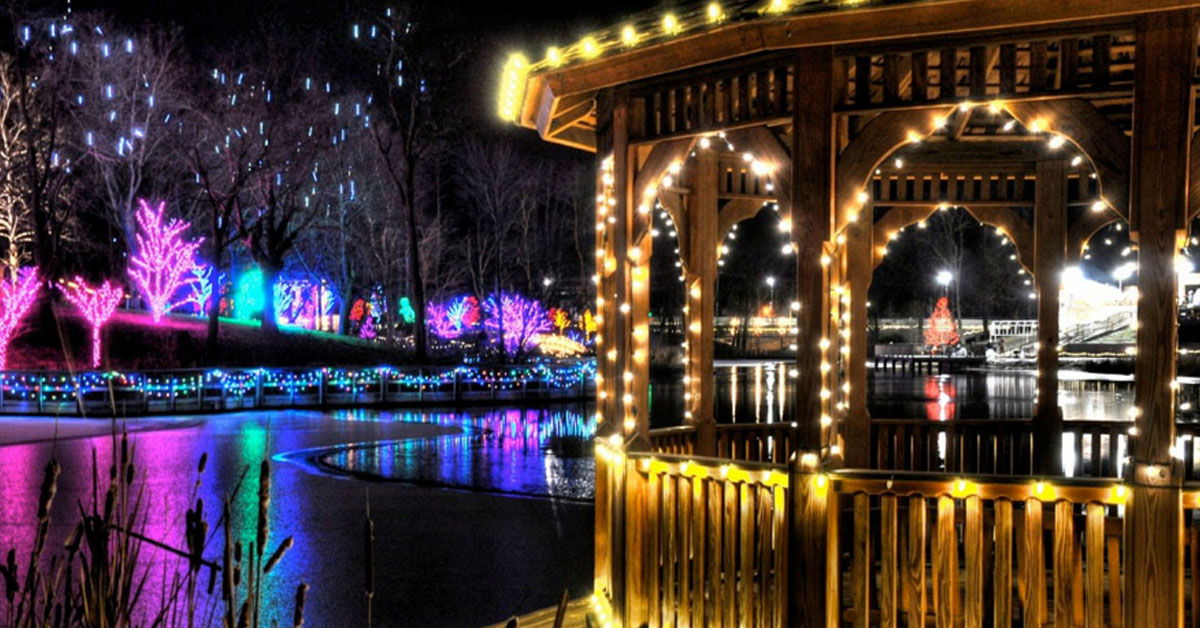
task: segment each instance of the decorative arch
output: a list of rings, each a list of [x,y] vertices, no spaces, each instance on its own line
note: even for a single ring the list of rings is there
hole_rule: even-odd
[[[914,129],[929,129],[932,118],[947,115],[955,110],[954,105],[918,110],[906,110],[887,112],[876,117],[866,124],[855,139],[849,143],[837,159],[834,233],[840,233],[851,219],[861,208],[860,193],[867,188],[875,169],[893,152],[910,141],[910,132]]]
[[[1007,207],[981,207],[973,208],[969,205],[955,205],[965,211],[978,221],[1001,230],[1012,242],[1017,250],[1018,261],[1027,272],[1033,275],[1033,236],[1032,229],[1018,213]],[[884,259],[883,250],[886,242],[890,241],[890,235],[904,228],[927,219],[939,210],[939,206],[927,207],[898,207],[890,210],[874,224],[873,239],[878,244],[873,251],[872,272]]]
[[[1090,212],[1078,227],[1075,239],[1070,241],[1072,255],[1077,255],[1086,239],[1079,240],[1079,233],[1091,234],[1106,224],[1128,216],[1128,202],[1130,145],[1128,137],[1089,103],[1079,99],[996,103],[1024,126],[1058,134],[1076,146],[1095,168],[1103,198],[1107,206],[1106,211]],[[957,107],[946,106],[914,110],[887,112],[871,120],[838,157],[835,233],[842,231],[852,215],[861,209],[860,195],[868,186],[875,169],[894,152],[905,144],[928,136],[941,127],[934,120],[941,119],[953,112]],[[1200,212],[1200,191],[1194,191],[1195,208]],[[1200,176],[1200,163],[1192,166]]]
[[[682,138],[655,144],[639,168],[634,181],[634,201],[638,203],[648,202],[648,198],[662,198],[661,183],[673,164],[682,163],[692,149],[696,138]],[[641,246],[650,233],[652,220],[636,221],[636,226],[631,241],[634,246]],[[674,219],[678,224],[680,216],[668,209]],[[666,207],[667,203],[661,203]]]

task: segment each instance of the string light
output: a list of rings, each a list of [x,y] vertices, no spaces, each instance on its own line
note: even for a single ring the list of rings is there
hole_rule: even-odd
[[[101,358],[101,330],[125,296],[123,287],[108,280],[94,288],[80,277],[75,277],[72,281],[60,284],[59,288],[70,303],[76,307],[88,322],[90,327],[91,352],[90,367],[95,368],[99,367]]]
[[[165,201],[152,205],[144,199],[139,199],[136,220],[139,228],[136,236],[137,250],[134,256],[130,258],[129,274],[148,304],[155,324],[160,322],[164,314],[176,306],[170,300],[188,281],[187,277],[194,265],[194,255],[204,239],[188,240],[182,236],[191,223],[174,218],[164,223]]]
[[[39,289],[38,267],[26,267],[17,272],[15,276],[0,282],[0,339],[0,370],[7,368],[7,353],[12,338],[15,334],[23,317],[36,299]]]

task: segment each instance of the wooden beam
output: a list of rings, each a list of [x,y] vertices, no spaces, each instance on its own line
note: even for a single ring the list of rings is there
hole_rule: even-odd
[[[1037,301],[1038,335],[1037,364],[1037,397],[1035,420],[1043,444],[1037,464],[1041,473],[1052,475],[1061,475],[1062,414],[1058,402],[1059,295],[1066,248],[1066,162],[1060,159],[1042,161],[1038,163],[1034,216],[1034,276]]]
[[[1049,125],[1049,129],[1062,134],[1070,141],[1079,146],[1086,158],[1091,159],[1097,170],[1103,197],[1124,216],[1128,215],[1130,142],[1128,137],[1089,102],[1077,99],[1014,102],[1006,103],[1005,108],[1023,124],[1027,126],[1035,120],[1040,120]]]
[[[815,450],[824,444],[825,434],[819,420],[822,414],[822,373],[820,367],[829,358],[822,347],[823,324],[827,315],[827,288],[825,284],[824,244],[831,236],[832,202],[834,194],[833,56],[831,47],[798,50],[794,68],[795,92],[804,96],[795,108],[791,152],[790,186],[792,238],[796,253],[796,278],[798,345],[796,364],[794,420],[799,426],[800,448]]]
[[[725,203],[719,210],[719,220],[717,230],[717,242],[723,241],[733,226],[740,222],[754,217],[765,207],[761,199],[734,199]]]
[[[717,178],[717,155],[712,151],[699,151],[687,173],[688,183],[694,192],[686,197],[687,232],[680,232],[682,242],[686,237],[689,261],[686,265],[685,284],[687,289],[685,314],[687,346],[686,351],[685,422],[697,428],[696,455],[716,456],[714,404],[715,386],[713,362],[715,310],[715,294],[718,270],[717,260],[720,241],[718,233]]]
[[[638,168],[634,184],[632,201],[638,208],[647,203],[653,211],[653,199],[647,199],[648,190],[653,186],[657,188],[664,175],[673,163],[684,163],[693,141],[686,139],[661,142],[653,147]],[[652,220],[638,222],[638,228],[633,232],[631,241],[637,244],[647,237],[651,229]]]
[[[1125,575],[1125,626],[1183,626],[1183,526],[1179,476],[1172,471],[1172,450],[1175,438],[1175,388],[1177,349],[1177,319],[1175,258],[1186,232],[1190,164],[1189,153],[1193,123],[1192,83],[1196,53],[1196,23],[1190,10],[1147,15],[1138,19],[1136,35],[1138,70],[1135,76],[1131,192],[1131,228],[1139,246],[1137,355],[1135,363],[1135,398],[1137,438],[1132,439],[1131,494],[1126,510],[1124,561]]]
[[[858,214],[861,203],[858,199],[879,164],[896,149],[908,142],[909,132],[927,133],[931,129],[932,119],[940,115],[948,115],[954,107],[942,107],[933,110],[891,112],[879,115],[866,124],[855,138],[842,152],[837,161],[836,195],[833,209],[835,213],[834,232],[840,232],[852,216]]]
[[[848,342],[849,352],[844,358],[844,366],[850,389],[847,406],[845,437],[847,466],[857,468],[868,468],[871,459],[870,446],[870,415],[867,408],[868,376],[866,361],[868,348],[868,293],[874,269],[873,226],[869,220],[863,219],[847,225],[845,249],[846,284],[849,291],[850,335]]]
[[[757,126],[728,132],[727,138],[737,151],[749,153],[769,166],[771,172],[768,176],[775,188],[774,192],[781,211],[786,213],[790,208],[791,195],[794,186],[789,175],[791,162],[790,150],[782,142],[772,129],[765,126]]]
[[[702,33],[692,34],[602,57],[594,60],[540,73],[551,93],[562,95],[594,91],[606,87],[759,52],[806,46],[838,45],[966,33],[983,36],[999,30],[1028,28],[1090,20],[1124,20],[1140,13],[1199,6],[1194,0],[1142,0],[1136,3],[1123,3],[1106,0],[1075,0],[1068,2],[1047,3],[1042,0],[1009,0],[999,5],[992,0],[934,0],[922,3],[860,7],[852,10],[818,11],[789,17],[727,23]]]

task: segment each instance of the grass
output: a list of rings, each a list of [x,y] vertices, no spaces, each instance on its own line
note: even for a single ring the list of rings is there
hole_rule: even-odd
[[[406,361],[405,352],[392,345],[328,333],[283,328],[278,335],[265,334],[256,323],[222,318],[219,333],[220,352],[213,364],[223,366],[316,366],[397,364]],[[138,312],[118,311],[104,329],[105,368],[120,370],[183,368],[206,365],[205,352],[207,333],[206,320],[188,316],[169,316],[155,325],[148,315]],[[57,309],[55,325],[32,326],[14,340],[9,354],[9,369],[57,369],[82,368],[86,363],[89,349],[86,323],[68,309]]]

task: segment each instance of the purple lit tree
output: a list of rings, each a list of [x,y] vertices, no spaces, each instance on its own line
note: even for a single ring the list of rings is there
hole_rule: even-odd
[[[37,267],[27,267],[21,269],[15,277],[0,281],[0,370],[7,369],[7,355],[10,342],[17,332],[21,320],[36,299],[40,284]]]
[[[159,322],[164,314],[177,305],[171,302],[172,297],[183,287],[190,284],[195,278],[188,278],[194,265],[195,253],[204,239],[186,240],[182,234],[190,227],[190,223],[178,219],[164,220],[165,201],[152,205],[144,199],[140,199],[137,213],[138,231],[136,237],[137,249],[135,254],[130,260],[129,275],[148,304],[154,321]]]
[[[430,331],[441,340],[452,340],[472,331],[476,328],[479,318],[479,307],[476,299],[471,296],[462,296],[438,303],[430,302],[427,307],[427,318]]]
[[[524,353],[534,335],[549,331],[551,327],[546,310],[539,301],[528,299],[522,295],[505,292],[489,295],[482,305],[485,314],[484,329],[490,343],[501,348],[508,357],[517,357]]]

